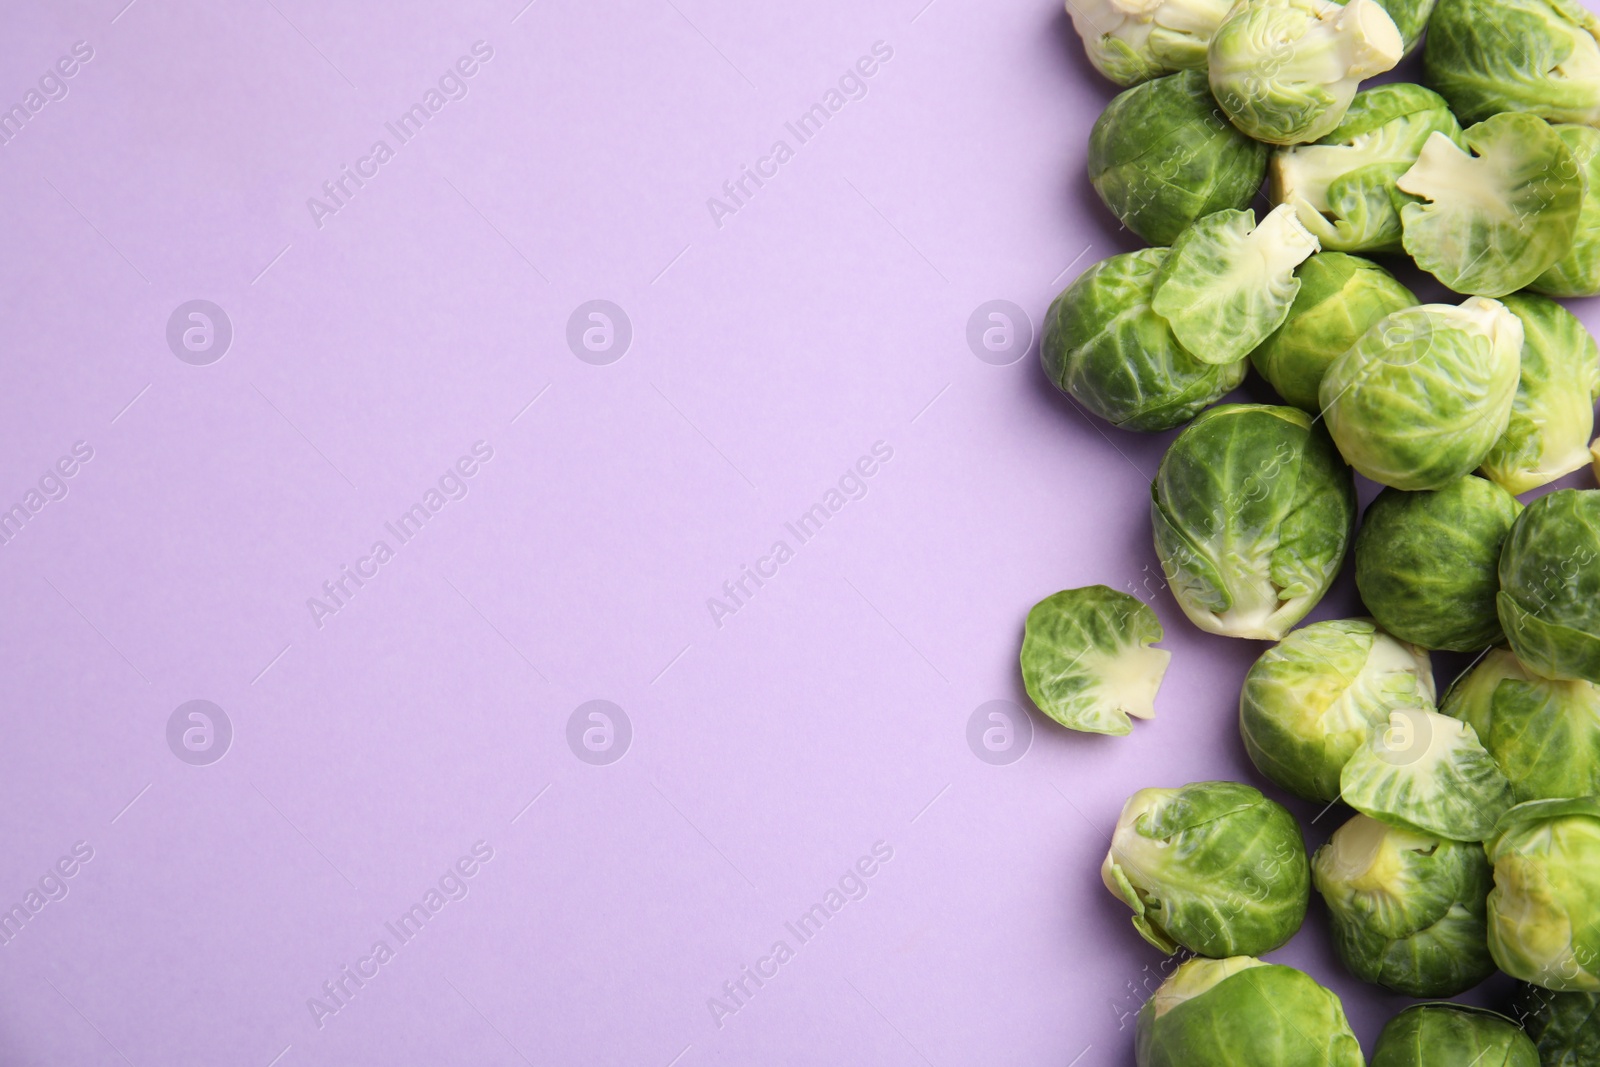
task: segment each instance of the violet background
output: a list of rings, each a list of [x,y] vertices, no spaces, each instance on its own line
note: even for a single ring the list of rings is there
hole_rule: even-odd
[[[1106,429],[1052,391],[1029,356],[1000,367],[976,359],[964,336],[975,307],[1006,298],[1038,320],[1052,295],[1093,260],[1138,246],[1095,201],[1082,174],[1087,134],[1113,87],[1093,73],[1057,4],[944,0],[770,8],[706,0],[310,4],[304,0],[113,0],[8,9],[0,39],[0,101],[10,105],[80,39],[95,55],[0,153],[7,254],[0,257],[6,378],[0,433],[0,503],[9,508],[78,440],[95,455],[0,554],[8,741],[0,749],[0,902],[9,908],[78,840],[95,855],[0,953],[0,1063],[27,1064],[729,1063],[1132,1064],[1132,1018],[1162,966],[1097,880],[1107,832],[1133,789],[1220,777],[1256,782],[1233,722],[1238,683],[1261,646],[1196,633],[1162,590],[1147,536],[1147,485],[1167,440]],[[1154,721],[1123,740],[1072,735],[1037,717],[1031,750],[1007,767],[980,762],[965,739],[973,709],[992,699],[1026,703],[1014,662],[1027,606],[1056,589],[1096,582],[1145,593],[1163,618],[1173,659]],[[339,174],[479,39],[494,57],[345,207],[316,227],[305,202]],[[428,926],[319,1029],[307,1004],[480,839],[495,854]],[[494,458],[320,630],[306,605],[480,439]],[[894,849],[868,886],[719,1028],[707,1004],[795,920],[880,840]],[[706,606],[880,440],[894,451],[867,487],[719,629]],[[1340,993],[1364,1042],[1403,1004],[1342,974],[1316,904],[1303,932],[1272,959],[1305,967]],[[235,333],[224,359],[191,367],[166,347],[168,315],[195,297],[225,308]],[[224,708],[235,737],[219,763],[190,767],[166,747],[172,709],[200,697]],[[635,734],[622,760],[591,767],[567,747],[568,716],[596,697],[624,707]],[[568,316],[597,297],[625,308],[634,339],[619,362],[590,366],[567,349]],[[894,55],[809,144],[784,130],[880,40]],[[797,153],[742,209],[716,226],[705,203],[782,137]],[[1348,574],[1314,617],[1357,612]],[[1335,810],[1308,829],[1314,846],[1344,817]]]

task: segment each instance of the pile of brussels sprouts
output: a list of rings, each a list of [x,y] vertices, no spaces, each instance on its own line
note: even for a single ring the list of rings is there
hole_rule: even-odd
[[[1337,997],[1302,971],[1261,961],[1300,929],[1313,886],[1325,902],[1339,958],[1356,978],[1422,1000],[1383,1029],[1372,1067],[1600,1067],[1600,490],[1564,489],[1516,499],[1600,459],[1591,439],[1600,387],[1600,349],[1580,321],[1551,297],[1600,296],[1600,20],[1572,0],[1068,0],[1093,66],[1123,87],[1092,128],[1088,173],[1105,206],[1150,246],[1090,266],[1049,307],[1041,358],[1050,380],[1098,416],[1131,432],[1182,429],[1163,457],[1150,492],[1154,547],[1175,600],[1192,623],[1211,634],[1273,642],[1249,670],[1239,700],[1239,729],[1250,760],[1277,788],[1355,812],[1312,857],[1291,812],[1250,785],[1216,781],[1136,791],[1123,808],[1101,876],[1147,942],[1186,958],[1140,1011],[1135,1046],[1140,1067],[1359,1067],[1366,1062]],[[1025,687],[1042,712],[1070,729],[1122,735],[1149,717],[1169,659],[1155,612],[1131,595],[1094,585],[1055,593],[1028,612],[1020,658]],[[1323,597],[1352,549],[1356,585],[1370,617],[1298,625]],[[1500,970],[1524,983],[1511,1017],[1447,1001]],[[1427,305],[1368,255],[1406,257],[1462,299]],[[1254,367],[1284,404],[1217,404]],[[1421,43],[1423,80],[1357,90]],[[1429,657],[1435,649],[1478,656],[1440,698]],[[1383,486],[1358,525],[1355,472]]]

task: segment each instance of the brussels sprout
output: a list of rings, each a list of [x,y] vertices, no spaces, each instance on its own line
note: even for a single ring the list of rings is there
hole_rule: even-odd
[[[1600,687],[1585,681],[1558,681],[1546,679],[1527,671],[1508,650],[1492,649],[1450,688],[1440,711],[1469,723],[1511,783],[1516,801],[1600,795]]]
[[[1378,0],[1394,22],[1402,37],[1404,53],[1409,54],[1420,41],[1435,5],[1435,0]]]
[[[1378,1041],[1371,1067],[1540,1067],[1538,1053],[1531,1040],[1515,1022],[1488,1010],[1456,1004],[1418,1004],[1400,1013],[1386,1025]]]
[[[1258,405],[1223,405],[1206,412],[1180,434],[1163,457],[1151,490],[1155,548],[1175,597],[1189,619],[1206,632],[1236,637],[1277,641],[1313,608],[1328,589],[1344,558],[1355,513],[1354,482],[1323,429],[1299,409]]]
[[[1513,652],[1528,669],[1547,678],[1600,682],[1600,490],[1568,490],[1552,492],[1531,504],[1518,518],[1503,548],[1499,568],[1498,613]]]
[[[1122,429],[1145,431],[1166,430],[1187,421],[1241,383],[1248,367],[1244,361],[1222,366],[1197,360],[1178,343],[1165,320],[1149,307],[1152,283],[1168,249],[1145,249],[1108,258],[1090,267],[1054,300],[1046,316],[1040,356],[1048,379],[1093,412]]]
[[[1282,324],[1301,285],[1294,270],[1317,249],[1316,241],[1287,206],[1270,211],[1257,226],[1253,210],[1215,212],[1196,222],[1179,237],[1155,278],[1151,307],[1166,319],[1183,347],[1206,363],[1228,364],[1242,359]]]
[[[1525,1028],[1537,1047],[1542,1067],[1589,1067],[1600,1062],[1600,994],[1573,992],[1558,993],[1524,984],[1518,997],[1516,1007]]]
[[[1430,134],[1414,165],[1396,180],[1397,189],[1426,201],[1407,203],[1400,210],[1404,249],[1423,268],[1458,293],[1498,297],[1529,285],[1571,249],[1587,181],[1563,139],[1540,117],[1524,114],[1499,114],[1467,129],[1461,136],[1473,155],[1443,133]]]
[[[1136,1024],[1136,1067],[1290,1067],[1295,1064],[1322,1067],[1365,1067],[1362,1052],[1336,995],[1299,970],[1246,957],[1217,960],[1197,958],[1183,962],[1141,1009]]]
[[[1170,652],[1150,646],[1164,635],[1153,609],[1135,597],[1100,585],[1058,592],[1033,606],[1027,617],[1020,657],[1024,683],[1032,701],[1052,719],[1074,730],[1126,736],[1131,730],[1130,715],[1148,720],[1155,715],[1153,703],[1170,659]]]
[[[1399,251],[1402,235],[1399,203],[1409,199],[1398,192],[1395,181],[1413,165],[1431,133],[1438,132],[1457,142],[1463,131],[1441,96],[1415,84],[1392,83],[1357,93],[1341,124],[1315,143],[1281,149],[1274,153],[1269,167],[1271,201],[1293,204],[1302,223],[1320,240],[1322,248],[1343,251]]]
[[[1512,804],[1511,786],[1469,724],[1425,709],[1407,709],[1392,713],[1388,730],[1375,730],[1341,771],[1342,799],[1361,813],[1400,828],[1457,841],[1474,842],[1485,840],[1497,820]]]
[[[1488,933],[1490,950],[1499,968],[1512,976],[1556,992],[1600,992],[1600,797],[1530,801],[1507,811],[1484,846],[1494,867],[1495,887],[1488,896]]]
[[[1384,727],[1394,709],[1434,706],[1435,688],[1427,653],[1384,634],[1368,619],[1321,621],[1291,632],[1282,642],[1263,653],[1247,674],[1240,695],[1240,730],[1247,752],[1257,768],[1276,784],[1301,797],[1329,803],[1339,797],[1341,769],[1374,729]]]
[[[1134,910],[1133,925],[1147,941],[1168,954],[1181,947],[1201,955],[1216,957],[1262,954],[1285,943],[1301,926],[1309,897],[1309,870],[1303,840],[1292,814],[1253,788],[1236,782],[1201,782],[1174,789],[1146,788],[1135,793],[1124,806],[1101,872],[1105,886]]]
[[[1360,338],[1366,330],[1391,312],[1417,304],[1414,295],[1379,266],[1367,260],[1337,252],[1322,252],[1309,257],[1295,272],[1301,285],[1283,325],[1251,353],[1251,362],[1284,400],[1304,410],[1318,413],[1318,387],[1329,365]]]
[[[1368,330],[1360,340],[1330,366],[1319,388],[1319,398],[1330,432],[1345,460],[1362,474],[1382,484],[1405,490],[1440,489],[1478,467],[1508,425],[1518,378],[1523,337],[1521,321],[1497,301],[1473,297],[1456,306],[1429,304],[1394,312]]]
[[[1481,478],[1466,475],[1436,490],[1413,492],[1385,489],[1368,508],[1355,540],[1355,580],[1364,604],[1378,623],[1399,638],[1432,650],[1475,651],[1504,639],[1497,614],[1498,566],[1502,546],[1522,506],[1507,491]]]
[[[1596,124],[1600,119],[1600,21],[1575,0],[1499,0],[1487,10],[1479,0],[1439,0],[1430,20],[1424,50],[1425,80],[1447,98],[1453,111],[1464,121],[1479,121],[1504,111],[1530,112],[1554,122]]]
[[[1094,68],[1119,85],[1132,85],[1173,71],[1206,68],[1206,48],[1214,30],[1231,5],[1232,0],[1067,0],[1066,7]]]
[[[1315,141],[1333,130],[1343,118],[1361,80],[1392,69],[1405,51],[1400,31],[1378,0],[1352,0],[1343,6],[1324,0],[1239,0],[1215,29],[1208,50],[1208,75],[1214,96],[1236,126],[1258,141],[1281,145]]]
[[[1266,147],[1245,137],[1220,115],[1202,72],[1184,71],[1130,88],[1113,99],[1091,129],[1087,169],[1093,185],[1107,207],[1133,232],[1154,244],[1170,245],[1189,224],[1212,211],[1247,208],[1261,185],[1267,161]]]
[[[1492,884],[1491,869],[1481,845],[1447,840],[1399,829],[1359,814],[1340,827],[1312,859],[1313,883],[1329,907],[1336,950],[1354,976],[1415,997],[1449,997],[1477,985],[1496,971],[1486,942],[1486,897]]]
[[[1502,301],[1522,322],[1524,334],[1519,380],[1507,429],[1486,458],[1481,471],[1512,494],[1520,494],[1584,467],[1592,459],[1586,445],[1594,428],[1594,404],[1600,400],[1600,348],[1583,324],[1556,301],[1529,294],[1511,294]]]
[[[1600,130],[1585,125],[1561,124],[1554,128],[1585,175],[1585,192],[1570,249],[1530,285],[1533,290],[1553,297],[1580,297],[1600,294]]]

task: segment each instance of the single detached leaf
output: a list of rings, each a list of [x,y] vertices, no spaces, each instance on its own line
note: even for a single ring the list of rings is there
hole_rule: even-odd
[[[1028,614],[1020,659],[1025,688],[1038,707],[1057,722],[1074,730],[1119,735],[1130,733],[1130,716],[1148,719],[1154,716],[1153,701],[1171,657],[1168,651],[1150,646],[1164,635],[1153,609],[1135,597],[1100,585],[1057,592],[1034,606]]]
[[[1253,211],[1219,211],[1200,219],[1178,237],[1155,279],[1151,307],[1167,320],[1180,343],[1197,359],[1212,364],[1230,364],[1245,357],[1284,322],[1301,284],[1294,269],[1319,248],[1317,239],[1301,224],[1290,205],[1279,205],[1257,225]]]
[[[1271,202],[1293,204],[1301,221],[1318,239],[1324,251],[1399,251],[1402,235],[1399,205],[1410,199],[1398,193],[1394,184],[1416,161],[1429,136],[1436,131],[1458,141],[1462,130],[1442,97],[1420,85],[1394,82],[1357,93],[1342,123],[1316,143],[1283,148],[1274,153],[1269,168]]]
[[[1363,814],[1397,827],[1458,841],[1481,841],[1488,837],[1498,820],[1513,803],[1511,786],[1468,723],[1420,708],[1393,712],[1388,730],[1375,730],[1364,747],[1346,764],[1341,776],[1342,799]]]
[[[1571,245],[1587,185],[1582,169],[1553,127],[1533,114],[1498,114],[1466,130],[1462,136],[1471,154],[1441,132],[1430,134],[1415,164],[1395,183],[1401,191],[1423,199],[1402,207],[1403,247],[1421,267],[1458,293],[1498,297],[1525,287],[1567,253]]]

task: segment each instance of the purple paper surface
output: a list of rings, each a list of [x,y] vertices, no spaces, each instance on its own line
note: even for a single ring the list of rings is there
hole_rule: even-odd
[[[0,508],[21,507],[0,547],[8,741],[0,750],[0,906],[24,908],[0,947],[0,1063],[31,1064],[770,1063],[1131,1065],[1133,1015],[1163,972],[1097,874],[1119,808],[1135,788],[1227,777],[1261,785],[1233,723],[1240,678],[1263,646],[1198,634],[1162,588],[1148,536],[1148,483],[1166,443],[1091,422],[1043,380],[1032,335],[1051,296],[1094,260],[1138,246],[1095,201],[1082,171],[1089,127],[1114,89],[1088,67],[1066,15],[1052,2],[741,5],[705,0],[419,4],[109,0],[11,9],[0,49],[0,174],[6,206]],[[1010,763],[979,757],[989,701],[1026,705],[1015,662],[1026,608],[1057,589],[1098,582],[1140,593],[1162,616],[1173,658],[1154,720],[1123,739],[1068,734],[1037,715],[1017,722]],[[1316,901],[1303,932],[1270,959],[1305,967],[1340,993],[1364,1042],[1404,1003],[1342,974]],[[991,301],[1010,301],[1033,319],[982,346]],[[1359,611],[1347,576],[1314,617]],[[1314,846],[1344,817],[1337,809],[1307,828]]]

